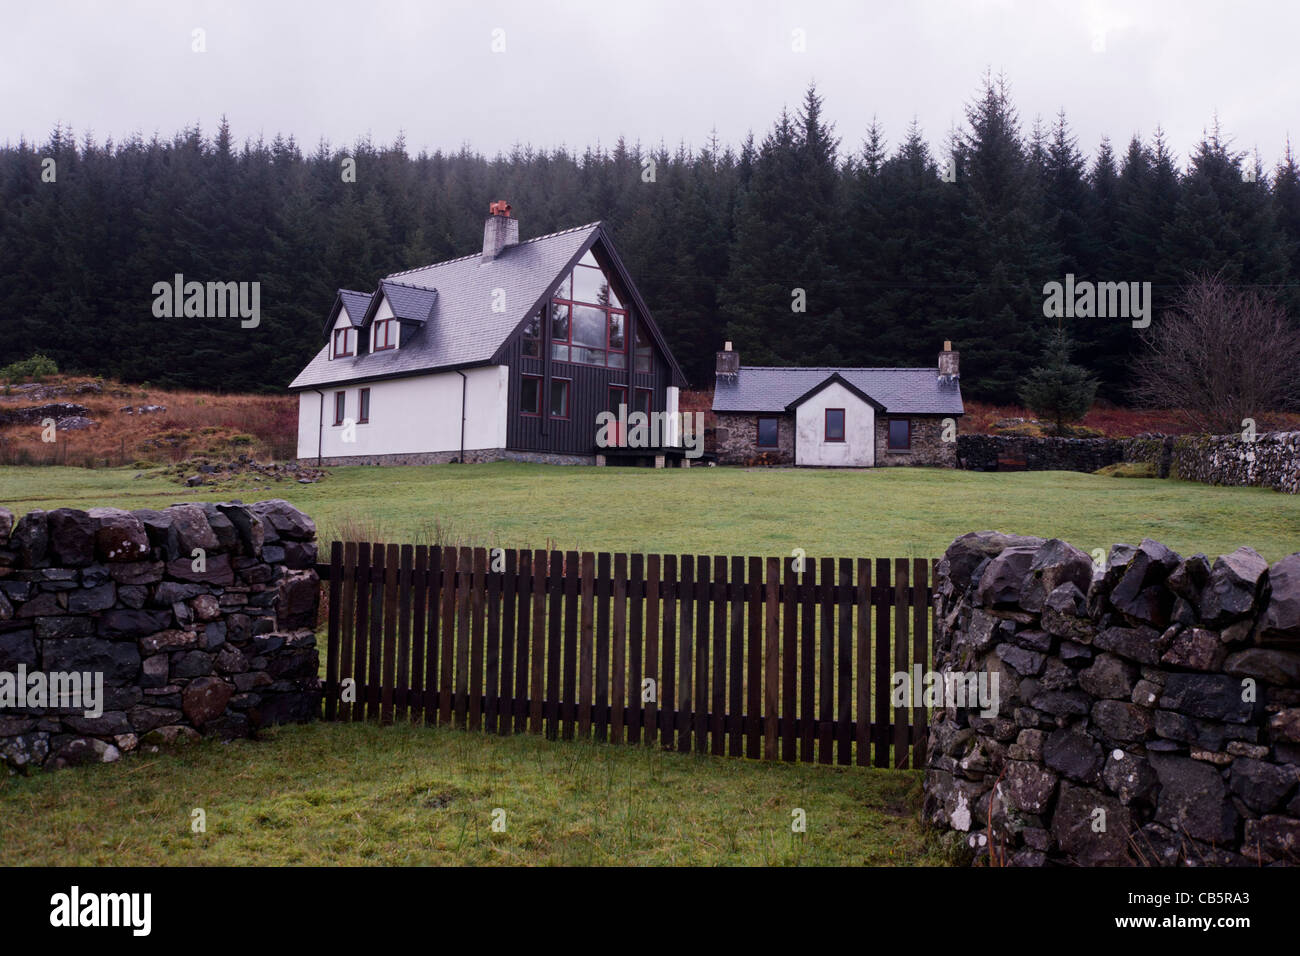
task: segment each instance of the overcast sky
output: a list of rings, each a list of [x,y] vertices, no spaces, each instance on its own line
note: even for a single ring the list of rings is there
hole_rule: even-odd
[[[491,154],[522,142],[544,147],[612,144],[620,135],[650,145],[702,144],[715,127],[723,143],[739,144],[750,129],[761,139],[784,104],[796,108],[806,85],[815,79],[846,151],[857,151],[874,113],[893,147],[915,116],[935,147],[961,119],[985,69],[1006,73],[1026,132],[1036,114],[1048,121],[1063,107],[1089,156],[1106,133],[1120,152],[1134,132],[1146,137],[1160,124],[1181,164],[1215,115],[1237,149],[1259,149],[1267,168],[1274,166],[1295,123],[1300,79],[1300,5],[1293,2],[958,0],[947,2],[710,2],[706,0],[505,0],[501,2],[339,2],[71,2],[46,0],[4,5],[0,82],[0,140],[43,140],[57,121],[102,138],[171,133],[197,122],[210,131],[226,113],[237,139],[290,132],[307,148],[323,138],[343,147],[364,134],[383,144],[404,130],[409,151],[470,147]],[[195,29],[202,29],[206,52],[193,52]]]

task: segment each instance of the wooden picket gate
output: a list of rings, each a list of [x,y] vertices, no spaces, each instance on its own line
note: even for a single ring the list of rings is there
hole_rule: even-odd
[[[655,744],[684,751],[775,760],[904,767],[923,766],[928,715],[925,707],[891,701],[891,674],[931,667],[931,559],[806,558],[800,573],[794,559],[590,553],[334,542],[319,572],[329,585],[325,718],[436,723],[501,734],[528,732],[559,738]]]

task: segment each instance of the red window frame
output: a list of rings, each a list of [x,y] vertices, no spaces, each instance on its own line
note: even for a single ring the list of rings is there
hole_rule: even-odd
[[[759,416],[756,421],[756,447],[763,448],[775,448],[779,447],[779,432],[780,418],[776,416]],[[775,440],[769,444],[762,441],[762,421],[772,421],[776,427],[776,433]]]
[[[349,327],[334,330],[334,358],[350,357],[355,354],[355,348],[347,348],[349,341],[349,334],[355,330]],[[344,347],[340,349],[340,336]]]
[[[334,425],[339,426],[343,424],[346,412],[346,391],[335,391],[335,418]]]
[[[521,384],[519,406],[521,415],[527,417],[533,417],[540,418],[542,414],[541,409],[543,401],[543,389],[544,381],[541,376],[529,375],[521,375]],[[524,391],[522,382],[532,381],[537,383],[537,410],[531,412],[524,409],[523,398]]]
[[[374,346],[373,351],[390,350],[396,348],[396,342],[393,327],[396,321],[395,319],[377,320],[374,324]]]
[[[846,441],[847,422],[846,417],[846,412],[844,408],[826,408],[824,416],[824,441],[827,442],[841,443]],[[838,412],[840,416],[840,433],[838,438],[832,437],[830,429],[830,417],[832,412]]]
[[[640,387],[635,387],[635,402],[634,411],[643,411],[648,414],[654,412],[654,390],[650,388]],[[645,398],[645,407],[641,408],[641,402],[643,395]]]
[[[572,386],[572,380],[568,379],[553,377],[551,381],[553,389],[556,384],[562,384],[564,387],[563,393],[564,397],[563,408],[564,413],[561,415],[554,414],[551,408],[550,395],[546,396],[548,413],[549,418],[555,420],[569,420],[571,416]]]
[[[608,304],[602,304],[573,298],[574,287],[573,274],[579,268],[596,268],[611,287],[609,272],[602,266],[595,267],[578,262],[565,278],[557,293],[551,300],[551,304],[567,306],[569,310],[569,319],[566,339],[551,338],[552,350],[556,345],[567,346],[569,350],[567,362],[574,364],[623,370],[628,369],[628,357],[634,350],[629,345],[629,339],[634,339],[636,322],[631,309],[625,306],[621,308]],[[605,361],[601,364],[574,360],[573,353],[574,308],[578,306],[601,310],[605,313]],[[621,315],[623,319],[623,347],[614,349],[610,345],[610,320],[613,314]],[[610,353],[624,355],[624,364],[620,366],[610,365],[608,359]],[[560,294],[566,286],[569,293],[567,297]],[[546,320],[551,322],[552,318],[548,307]],[[553,358],[553,353],[551,357],[553,361],[567,361]],[[587,349],[591,346],[575,346]]]
[[[358,416],[358,424],[364,424],[369,422],[370,418],[370,387],[359,389]]]
[[[627,386],[611,384],[607,386],[607,405],[614,406],[607,409],[617,418],[619,413],[619,404],[627,406],[629,397]],[[626,443],[626,436],[623,432],[621,424],[617,420],[614,424],[614,443],[616,447],[623,447]],[[613,401],[616,391],[620,396],[618,402]]]
[[[887,424],[887,446],[888,450],[902,451],[911,450],[911,420],[906,418],[898,419],[890,418]],[[892,427],[896,422],[904,424],[907,430],[906,445],[895,445],[893,442],[893,432]]]

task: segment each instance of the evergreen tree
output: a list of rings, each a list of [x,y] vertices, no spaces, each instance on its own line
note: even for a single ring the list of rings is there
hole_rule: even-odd
[[[1042,364],[1033,368],[1018,391],[1019,399],[1037,415],[1053,421],[1056,435],[1065,434],[1065,425],[1080,420],[1092,406],[1099,385],[1085,368],[1071,362],[1072,343],[1063,328],[1052,331],[1043,354]]]

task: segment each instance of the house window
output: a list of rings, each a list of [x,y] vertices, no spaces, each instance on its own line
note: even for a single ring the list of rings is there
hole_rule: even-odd
[[[638,321],[635,324],[635,372],[652,372],[652,353],[650,340],[642,322]]]
[[[524,328],[522,336],[522,354],[527,357],[541,357],[541,336],[542,326],[540,313],[529,318]]]
[[[359,392],[359,410],[358,423],[368,423],[370,418],[370,388],[362,388]]]
[[[888,450],[910,450],[910,419],[890,419],[888,423]]]
[[[345,416],[346,398],[346,392],[342,391],[336,391],[334,398],[334,425],[338,426],[342,424]]]
[[[845,410],[841,408],[827,408],[825,412],[825,442],[845,442]]]
[[[350,357],[354,354],[355,330],[348,328],[334,330],[334,358]]]
[[[608,282],[605,272],[589,251],[570,274],[562,280],[553,298],[551,313],[552,358],[560,361],[622,369],[627,367],[627,347],[629,315],[621,300]]]
[[[774,417],[759,417],[758,422],[757,447],[774,448],[778,446],[779,419]]]
[[[520,411],[522,415],[539,417],[541,410],[542,379],[534,376],[522,376],[520,394]]]
[[[635,411],[642,412],[648,414],[653,410],[653,390],[644,388],[635,388]]]
[[[550,405],[550,414],[551,418],[565,419],[569,418],[569,401],[570,381],[561,379],[553,379],[551,384]]]
[[[374,351],[386,350],[396,348],[397,344],[396,329],[396,320],[388,319],[374,322]]]

